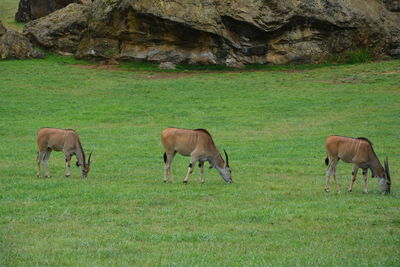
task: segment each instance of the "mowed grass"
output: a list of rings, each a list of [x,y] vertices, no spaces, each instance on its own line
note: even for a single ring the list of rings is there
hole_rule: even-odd
[[[325,266],[397,266],[400,261],[400,156],[399,149],[400,127],[400,60],[364,64],[287,69],[282,71],[188,72],[174,74],[94,69],[67,64],[53,56],[45,60],[0,61],[0,266],[6,266]],[[345,192],[350,181],[351,164],[339,163],[338,179],[342,187],[341,192],[324,193],[325,173],[325,137],[332,134],[370,137],[379,158],[389,157],[393,182],[391,195],[381,196],[376,179],[369,180],[370,194],[363,194],[361,172],[352,193]],[[189,159],[176,155],[173,167],[175,184],[163,184],[162,148],[159,137],[161,130],[169,126],[188,128],[206,128],[211,132],[219,149],[225,148],[229,153],[234,183],[226,185],[214,169],[206,170],[206,184],[199,184],[197,167],[187,185],[182,184]],[[79,169],[73,166],[71,179],[64,178],[65,164],[62,153],[53,152],[50,161],[51,179],[36,179],[36,131],[43,126],[77,129],[86,152],[93,151],[92,169],[88,179],[81,179]]]

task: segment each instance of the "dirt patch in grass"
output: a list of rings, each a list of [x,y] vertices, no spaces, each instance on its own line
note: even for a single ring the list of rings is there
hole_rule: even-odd
[[[335,83],[335,84],[352,83],[361,83],[365,82],[361,79],[357,77],[348,77],[340,79],[334,81]]]
[[[177,70],[170,72],[161,71],[153,70],[144,70],[126,69],[117,64],[97,64],[89,65],[73,64],[72,66],[85,69],[96,70],[114,71],[125,72],[133,72],[140,75],[145,79],[156,80],[173,79],[177,79],[184,78],[190,76],[200,75],[207,74],[237,74],[247,72],[277,72],[294,73],[301,73],[306,72],[312,70],[304,69],[248,69],[226,70]]]
[[[332,79],[317,80],[319,81],[317,82],[326,83],[339,85],[342,84],[352,84],[363,83],[364,81],[364,80],[357,77],[348,77],[344,78],[336,79],[338,78]]]
[[[89,65],[83,65],[79,64],[75,65],[75,64],[71,66],[74,66],[80,68],[87,69],[96,70],[98,69],[112,71],[124,71],[123,69],[119,68],[119,65],[101,65],[97,64]]]
[[[151,73],[153,74],[146,75],[145,78],[150,79],[177,79],[189,76],[197,75],[200,73]]]
[[[205,72],[155,72],[151,71],[135,70],[129,70],[121,68],[120,65],[99,65],[95,64],[97,65],[72,65],[79,68],[94,70],[116,71],[121,72],[134,72],[142,75],[144,79],[149,79],[153,80],[160,79],[177,79],[193,75],[199,74]]]
[[[400,74],[400,70],[396,71],[384,72],[382,74],[386,75],[399,74]]]

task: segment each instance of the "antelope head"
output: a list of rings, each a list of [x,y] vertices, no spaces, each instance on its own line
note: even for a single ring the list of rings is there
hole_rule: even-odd
[[[390,171],[389,169],[388,158],[386,157],[384,161],[385,174],[383,178],[381,178],[379,182],[380,184],[382,194],[386,194],[385,195],[390,193],[391,183]]]
[[[229,160],[228,155],[224,148],[224,151],[226,159],[225,164],[223,168],[218,168],[218,171],[223,179],[224,179],[224,181],[228,183],[232,183],[233,182],[231,174],[231,170],[229,166]]]
[[[83,164],[81,171],[83,177],[86,178],[90,170],[91,157],[92,153],[93,152],[91,152],[88,159],[88,162]]]

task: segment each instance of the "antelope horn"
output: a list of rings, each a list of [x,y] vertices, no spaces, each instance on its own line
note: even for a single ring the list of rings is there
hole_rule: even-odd
[[[226,149],[223,149],[226,157],[226,166],[229,166],[229,161],[227,153],[225,150]]]
[[[386,157],[384,161],[386,175],[388,180],[391,181],[389,166],[388,161],[388,157]]]
[[[90,167],[90,164],[92,152],[91,152],[88,159],[88,164]]]

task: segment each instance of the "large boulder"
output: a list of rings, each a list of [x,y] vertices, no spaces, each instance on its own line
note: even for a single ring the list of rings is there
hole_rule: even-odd
[[[63,42],[70,39],[70,28],[63,26],[58,30],[43,20],[25,27],[25,31],[39,43],[55,50],[76,51],[76,57],[92,59],[112,59],[133,61],[144,60],[158,62],[164,62],[198,64],[224,64],[235,67],[241,67],[245,64],[257,63],[264,64],[283,64],[291,62],[314,63],[325,61],[333,55],[360,49],[366,49],[374,55],[393,54],[400,48],[400,12],[391,12],[394,0],[246,0],[98,0],[94,0],[89,11],[81,13],[87,15],[87,29],[79,27],[81,34],[74,34],[74,41],[66,48]],[[65,22],[70,14],[63,8],[57,21],[59,25],[70,24]],[[51,47],[41,40],[51,40]],[[47,32],[45,28],[54,28]]]
[[[40,51],[36,50],[30,42],[29,39],[20,33],[11,30],[5,31],[2,35],[0,30],[0,59],[22,59],[39,58],[43,58],[44,54]],[[2,28],[1,22],[0,24],[0,29]]]
[[[237,0],[191,0],[186,1],[174,0],[95,0],[90,15],[88,33],[80,43],[77,53],[78,58],[100,58],[115,57],[121,60],[147,60],[151,61],[198,64],[210,64],[221,63],[233,66],[254,63],[268,63],[279,64],[291,62],[321,62],[336,54],[349,50],[365,48],[375,55],[389,53],[400,39],[400,16],[389,11],[381,0],[272,0],[268,1],[254,0],[243,1]]]
[[[86,5],[76,4],[71,4],[64,8],[56,11],[49,15],[30,22],[26,24],[23,30],[24,34],[31,39],[34,43],[46,48],[59,52],[74,53],[83,35],[87,28],[87,22],[88,12],[90,7]]]
[[[15,16],[15,20],[19,22],[25,22],[39,18],[43,17],[53,12],[66,6],[71,3],[80,3],[84,2],[85,3],[92,0],[20,0],[18,10]]]

